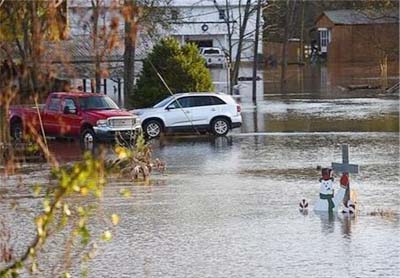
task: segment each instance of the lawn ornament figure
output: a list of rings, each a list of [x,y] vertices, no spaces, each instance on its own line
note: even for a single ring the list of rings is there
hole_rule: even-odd
[[[355,203],[350,199],[351,200],[348,200],[347,204],[342,211],[342,213],[350,215],[355,215],[356,211]]]
[[[332,176],[332,169],[328,168],[323,168],[321,172],[322,176],[320,179],[320,189],[319,198],[316,202],[314,206],[314,211],[328,211],[330,212],[334,211],[338,211],[338,209],[343,200],[347,188],[346,185],[341,185],[338,190],[334,191],[334,179]]]
[[[302,199],[299,204],[299,209],[300,213],[302,213],[304,215],[308,215],[308,209],[309,205],[307,201],[305,200],[307,199]]]
[[[342,202],[345,206],[345,210],[348,211],[348,204],[354,205],[354,203],[349,203],[350,197],[350,190],[349,173],[358,173],[358,165],[350,164],[349,163],[348,145],[342,145],[342,157],[343,163],[332,163],[332,168],[323,168],[321,172],[322,176],[320,179],[320,191],[319,198],[316,202],[314,206],[314,210],[317,211],[337,212]],[[340,186],[335,193],[333,186],[334,179],[332,176],[332,169],[343,174],[340,179]]]
[[[302,199],[299,204],[299,209],[302,210],[307,210],[308,208],[308,201],[307,203],[306,199]]]

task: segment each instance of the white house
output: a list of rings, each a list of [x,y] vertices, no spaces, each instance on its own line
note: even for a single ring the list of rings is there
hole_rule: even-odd
[[[95,51],[100,50],[103,54],[101,63],[102,73],[101,92],[108,95],[118,102],[123,102],[123,87],[124,19],[121,13],[124,0],[99,0],[99,16],[98,25],[100,32],[109,32],[110,23],[116,19],[118,34],[118,43],[114,45],[112,51],[101,51],[105,46],[100,43],[94,48],[93,43],[93,13],[92,0],[68,0],[67,13],[69,39],[63,43],[66,53],[73,67],[73,75],[64,74],[64,78],[71,80],[73,86],[81,88],[88,92],[93,91]],[[246,0],[232,0],[228,1],[222,0],[159,0],[158,4],[160,8],[167,10],[170,16],[168,21],[170,28],[159,31],[160,35],[157,39],[164,36],[171,36],[176,38],[182,43],[193,42],[200,46],[219,47],[229,54],[229,35],[231,40],[233,60],[236,52],[239,35],[239,25],[244,13]],[[242,61],[249,61],[253,59],[256,18],[255,8],[257,1],[253,0],[251,7],[253,11],[250,16],[247,25],[245,38],[243,42]],[[139,74],[141,67],[141,61],[151,49],[153,42],[146,35],[146,30],[139,30],[138,40],[136,50],[135,72]],[[260,32],[258,54],[262,54],[262,32]]]
[[[200,47],[219,47],[229,54],[229,36],[231,36],[232,56],[236,54],[239,38],[239,30],[245,11],[246,0],[232,0],[228,1],[224,0],[173,0],[171,4],[171,30],[168,35],[175,37],[183,44],[189,42],[195,43]],[[254,48],[256,24],[256,9],[257,1],[252,0],[251,4],[248,22],[246,27],[241,56],[243,61],[252,61],[254,54]],[[262,55],[262,20],[260,20],[260,25],[258,53]]]

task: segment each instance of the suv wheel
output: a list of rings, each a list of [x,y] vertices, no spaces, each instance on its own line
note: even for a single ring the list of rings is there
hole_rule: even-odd
[[[160,122],[156,120],[151,120],[147,122],[146,122],[143,129],[145,134],[148,138],[154,138],[159,137],[162,131],[162,126]]]
[[[213,120],[211,124],[211,129],[214,135],[221,136],[223,136],[227,134],[229,130],[229,121],[223,118],[218,118],[214,120]]]

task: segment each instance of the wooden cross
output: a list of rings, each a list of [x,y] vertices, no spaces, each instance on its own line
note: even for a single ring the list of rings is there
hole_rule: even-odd
[[[332,169],[337,172],[344,173],[359,173],[359,166],[355,164],[349,164],[349,150],[348,145],[344,144],[343,146],[342,144],[342,163],[337,163],[333,162],[332,165]]]
[[[359,173],[359,166],[355,164],[349,164],[349,148],[347,144],[343,144],[342,147],[342,163],[337,163],[333,162],[332,165],[332,169],[337,172],[350,174],[351,173]],[[350,183],[347,188],[343,202],[344,205],[347,206],[347,203],[350,198]]]

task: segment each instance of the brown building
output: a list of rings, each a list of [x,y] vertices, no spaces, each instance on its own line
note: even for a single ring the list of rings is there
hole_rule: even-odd
[[[282,51],[283,43],[279,42],[270,42],[268,41],[263,44],[263,51],[265,59],[265,63],[269,66],[276,66],[281,63],[282,59]],[[300,40],[295,38],[291,38],[293,39],[289,39],[287,47],[288,47],[287,54],[289,64],[298,64],[301,60]]]
[[[326,56],[329,63],[377,63],[386,56],[389,61],[399,61],[399,11],[383,13],[373,13],[365,11],[345,10],[335,10],[333,11],[325,11],[316,19],[316,26],[318,30],[320,49],[322,54]]]

